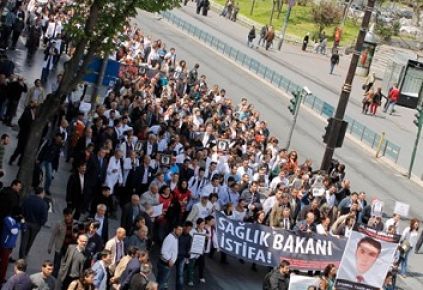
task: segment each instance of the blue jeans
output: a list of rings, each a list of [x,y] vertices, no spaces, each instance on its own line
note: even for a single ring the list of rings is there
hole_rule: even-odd
[[[184,286],[184,274],[185,262],[185,258],[180,258],[182,257],[178,258],[175,264],[176,268],[176,290],[183,290]]]
[[[169,277],[170,279],[171,268],[163,262],[164,261],[159,260],[157,268],[158,268],[157,279],[157,281],[159,285],[159,290],[163,290],[168,289],[169,285],[168,286]]]
[[[53,172],[52,163],[47,161],[43,161],[41,164],[41,166],[44,170],[45,175],[44,178],[44,191],[48,193],[52,182],[53,177],[52,174]]]
[[[403,257],[403,258],[400,264],[400,273],[401,275],[405,275],[408,271],[408,257],[410,253],[413,249],[410,249]]]

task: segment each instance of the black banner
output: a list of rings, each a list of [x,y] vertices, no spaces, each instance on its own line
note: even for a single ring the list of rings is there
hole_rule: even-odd
[[[252,223],[245,223],[238,221],[231,220],[218,211],[217,216],[217,234],[219,249],[224,252],[237,258],[265,266],[277,266],[283,258],[291,262],[290,268],[304,270],[321,270],[328,264],[332,263],[338,266],[342,257],[346,243],[346,239],[339,239],[335,237],[318,235],[314,233],[297,232],[284,230],[274,230],[270,227]]]

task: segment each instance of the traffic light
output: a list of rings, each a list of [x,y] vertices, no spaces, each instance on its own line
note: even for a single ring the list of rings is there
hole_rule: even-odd
[[[323,140],[323,141],[326,145],[328,142],[329,137],[331,129],[333,122],[334,119],[333,118],[329,118],[328,121],[328,123],[326,127],[325,128],[325,134],[322,136]]]
[[[417,112],[415,115],[416,119],[412,122],[418,127],[422,126],[423,122],[423,107],[421,106],[420,106],[416,108]]]
[[[295,115],[296,110],[298,105],[299,105],[298,102],[300,96],[300,92],[298,91],[293,91],[292,94],[293,96],[290,101],[290,105],[288,106],[289,110],[293,116],[294,115]]]

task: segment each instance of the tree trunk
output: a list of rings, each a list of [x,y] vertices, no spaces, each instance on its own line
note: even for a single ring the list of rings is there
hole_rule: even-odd
[[[90,14],[86,21],[85,28],[85,36],[77,42],[75,51],[73,56],[66,65],[62,80],[56,92],[47,96],[46,100],[38,107],[36,118],[31,126],[30,132],[21,165],[17,174],[17,178],[22,181],[23,185],[22,196],[27,195],[31,190],[37,150],[41,140],[43,130],[48,123],[58,111],[61,103],[65,100],[66,95],[68,95],[72,89],[82,78],[88,65],[97,49],[98,42],[90,42],[88,38],[96,25],[101,5],[100,1],[96,0],[90,8]],[[88,52],[84,55],[89,44]],[[82,64],[79,63],[82,59]]]
[[[101,65],[98,76],[91,95],[91,111],[94,111],[97,103],[97,98],[99,89],[102,85],[104,78],[108,62],[108,56],[106,56],[101,59]]]

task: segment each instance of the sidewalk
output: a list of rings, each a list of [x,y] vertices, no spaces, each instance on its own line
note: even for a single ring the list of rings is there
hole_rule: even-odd
[[[246,54],[272,69],[279,72],[295,83],[306,86],[318,97],[336,107],[337,101],[348,69],[351,56],[341,56],[340,63],[335,69],[335,75],[329,75],[329,56],[318,55],[310,52],[305,53],[297,46],[285,42],[280,52],[273,48],[266,52],[263,48],[251,49],[246,46],[246,38],[249,29],[239,24],[228,20],[211,11],[206,18],[195,13],[194,4],[191,3],[181,9],[174,9],[172,13],[188,21],[200,29],[207,32]],[[386,138],[401,147],[398,163],[402,168],[408,168],[410,155],[414,142],[416,131],[413,123],[414,111],[401,107],[396,107],[396,113],[390,116],[381,112],[380,108],[376,117],[361,114],[363,92],[361,87],[364,80],[360,77],[356,77],[354,82],[350,99],[350,105],[347,110],[347,115],[359,121],[377,133],[386,132]],[[418,151],[414,173],[419,177],[423,171],[423,156],[423,151]],[[261,28],[257,27],[257,34]],[[377,82],[376,86],[382,85]]]

